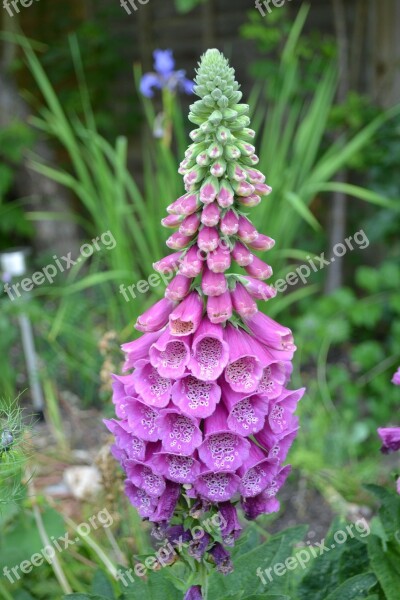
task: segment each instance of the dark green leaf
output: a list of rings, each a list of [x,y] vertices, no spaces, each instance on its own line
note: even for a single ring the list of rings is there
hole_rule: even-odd
[[[375,585],[377,581],[375,575],[372,573],[367,573],[354,576],[346,581],[335,590],[328,595],[325,600],[357,600],[361,598],[365,598],[370,589]]]

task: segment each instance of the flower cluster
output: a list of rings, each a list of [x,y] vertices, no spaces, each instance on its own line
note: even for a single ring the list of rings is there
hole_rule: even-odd
[[[243,211],[258,204],[271,190],[261,172],[254,167],[259,162],[253,143],[255,132],[249,128],[248,105],[239,103],[242,96],[232,70],[219,50],[209,50],[200,62],[194,91],[201,98],[192,105],[189,119],[199,127],[190,133],[192,142],[178,171],[183,175],[186,193],[170,206],[162,225],[176,229],[166,243],[174,252],[153,266],[159,273],[173,268],[178,272],[166,288],[164,297],[137,319],[136,328],[145,335],[124,345],[126,375],[114,377],[114,402],[118,419],[105,422],[117,439],[112,451],[126,471],[126,493],[143,518],[165,526],[172,516],[180,496],[184,494],[190,506],[211,505],[225,511],[226,526],[222,532],[224,544],[232,544],[240,531],[234,502],[239,501],[248,519],[280,509],[276,495],[291,470],[283,464],[298,430],[298,419],[293,415],[305,389],[288,390],[295,348],[291,331],[258,311],[256,300],[272,298],[275,290],[264,282],[273,270],[254,253],[270,249],[275,241],[258,232]],[[222,571],[229,569],[226,549],[210,540],[207,550]],[[227,273],[233,263],[244,268],[246,274]]]
[[[390,428],[378,428],[378,434],[381,439],[382,443],[381,451],[385,454],[400,450],[400,427],[392,427]],[[395,385],[400,386],[400,366],[394,375],[393,374],[392,383]],[[398,477],[397,482],[397,491],[400,495],[400,477]]]

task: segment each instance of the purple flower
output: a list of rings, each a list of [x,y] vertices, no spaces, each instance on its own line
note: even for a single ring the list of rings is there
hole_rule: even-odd
[[[202,442],[202,434],[198,426],[197,420],[184,415],[176,408],[162,410],[158,420],[158,424],[163,447],[166,452],[187,456],[193,455],[194,451]]]
[[[151,364],[156,370],[152,380],[152,385],[154,385],[154,380],[158,378],[168,378],[168,384],[170,384],[169,379],[178,378],[182,377],[185,371],[187,365],[190,359],[190,336],[186,336],[179,338],[172,336],[168,328],[149,349],[149,353]]]
[[[215,472],[210,470],[208,471],[204,471],[197,479],[195,483],[195,489],[199,495],[213,502],[221,502],[231,500],[239,488],[240,478],[232,472]]]
[[[391,381],[392,381],[393,384],[396,385],[400,386],[400,367],[399,367],[393,376]]]
[[[292,333],[290,329],[281,325],[262,313],[259,312],[249,318],[245,318],[245,323],[257,340],[266,346],[271,353],[275,356],[277,360],[291,360],[296,349],[293,340]]]
[[[201,586],[197,585],[195,586],[191,586],[185,594],[184,599],[182,600],[202,600],[203,598],[201,591]]]
[[[211,540],[211,536],[203,530],[203,535],[200,537],[191,541],[188,551],[189,555],[196,559],[196,560],[200,561],[205,553],[208,546]]]
[[[189,95],[193,93],[193,82],[189,80],[185,77],[185,71],[181,70],[175,71],[175,62],[173,56],[172,50],[155,50],[153,54],[154,58],[154,66],[155,72],[150,72],[143,75],[140,84],[140,92],[146,97],[150,98],[154,96],[154,89],[169,89],[171,92],[182,91]]]
[[[148,405],[153,407],[162,408],[166,407],[170,401],[172,384],[170,378],[160,375],[160,371],[155,368],[151,363],[143,360],[137,362],[133,377],[135,388],[141,399]],[[153,357],[156,363],[158,358],[157,355]]]
[[[146,359],[150,348],[158,339],[162,331],[158,330],[158,331],[146,334],[135,340],[122,345],[121,347],[126,356],[125,362],[123,367],[124,371],[134,368],[136,362],[142,359]]]
[[[165,521],[169,522],[173,515],[179,498],[180,492],[180,487],[178,484],[168,481],[164,492],[158,499],[156,508],[153,514],[149,517],[150,521],[155,522]]]
[[[211,548],[210,553],[214,560],[217,568],[217,571],[225,575],[230,574],[233,570],[233,565],[230,556],[229,552],[218,542]]]
[[[229,356],[229,348],[224,338],[223,328],[217,324],[211,323],[207,317],[204,317],[199,327],[194,335],[192,345],[192,356],[188,366],[195,377],[204,381],[215,381],[222,373],[227,364]]]
[[[259,444],[265,448],[268,453],[268,457],[276,459],[281,463],[285,460],[288,452],[293,442],[297,435],[299,428],[299,421],[297,417],[292,417],[286,429],[282,432],[278,434],[274,433],[268,423],[266,423],[263,429],[255,435],[255,438]]]
[[[174,383],[172,390],[172,401],[185,415],[201,419],[209,416],[214,413],[216,406],[220,400],[221,396],[221,388],[213,381],[205,381],[197,378],[189,374]]]
[[[276,497],[277,493],[284,483],[291,470],[290,464],[281,469],[277,475],[258,496],[244,498],[242,501],[242,505],[246,518],[250,520],[253,520],[262,514],[268,514],[279,511],[280,504]]]
[[[195,332],[199,326],[201,321],[203,310],[203,302],[198,293],[195,291],[189,294],[169,315],[170,332],[175,336],[186,336]]]
[[[225,372],[225,379],[234,391],[239,392],[254,392],[257,388],[262,376],[265,359],[255,341],[243,330],[228,324],[225,330],[224,338],[230,348],[230,357]]]
[[[135,326],[136,329],[143,332],[154,332],[163,328],[168,321],[169,316],[174,307],[174,303],[166,298],[163,298],[151,307],[137,319]]]
[[[190,120],[198,127],[190,135],[192,141],[179,167],[186,193],[170,204],[162,224],[175,230],[166,244],[177,251],[153,264],[156,271],[174,278],[167,286],[164,298],[139,317],[136,327],[145,333],[140,339],[124,344],[126,376],[113,376],[113,401],[118,419],[105,420],[105,424],[115,438],[111,451],[126,474],[126,494],[141,516],[155,523],[158,537],[174,535],[191,542],[188,553],[197,560],[213,560],[221,572],[228,573],[232,567],[229,555],[210,530],[199,538],[186,531],[182,521],[184,512],[197,519],[206,512],[222,515],[222,543],[232,546],[241,529],[235,505],[240,501],[248,519],[280,509],[276,495],[291,470],[283,463],[300,427],[294,413],[304,390],[288,390],[295,348],[291,331],[258,311],[256,300],[274,298],[275,290],[261,281],[272,274],[272,268],[252,253],[271,249],[275,241],[258,231],[242,211],[258,204],[271,189],[265,183],[265,176],[254,167],[259,161],[252,143],[256,133],[248,127],[247,104],[240,104],[241,93],[225,60],[216,50],[211,50],[209,74],[200,66],[196,82],[196,92],[201,98],[191,106]],[[147,73],[142,80],[142,92],[151,96],[156,88],[175,90],[187,84],[181,72],[175,70],[171,51],[157,51],[154,56],[156,73]],[[200,586],[193,586],[186,594],[187,600],[201,599]],[[393,437],[386,437],[387,447],[393,448]],[[234,272],[227,273],[234,259]],[[238,267],[246,270],[238,276]]]
[[[380,437],[382,442],[382,446],[381,451],[385,454],[400,450],[400,427],[396,428],[378,428],[378,434]]]
[[[238,473],[241,477],[240,492],[243,498],[253,497],[261,493],[273,480],[278,471],[278,464],[276,460],[270,458],[257,446],[253,443],[251,443],[250,451],[248,456],[243,463],[243,465],[239,468]]]
[[[152,463],[158,472],[162,474],[166,478],[171,481],[183,484],[193,484],[200,473],[200,462],[191,456],[183,456],[166,452],[162,452],[154,456]]]
[[[220,403],[217,407],[212,415],[205,420],[204,427],[205,438],[198,450],[200,459],[210,470],[219,471],[236,471],[242,464],[249,452],[250,444],[245,438],[229,430],[227,424],[227,411]]]
[[[223,527],[221,527],[221,531],[223,543],[229,546],[233,546],[235,541],[239,536],[242,529],[239,521],[236,507],[232,504],[228,502],[220,503],[219,510],[220,514],[223,519]]]
[[[125,468],[128,478],[135,486],[144,490],[148,496],[158,498],[164,491],[167,486],[163,477],[154,473],[150,467],[143,463],[138,463],[129,459],[126,463]]]

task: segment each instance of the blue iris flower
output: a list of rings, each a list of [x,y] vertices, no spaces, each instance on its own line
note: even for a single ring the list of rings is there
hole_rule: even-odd
[[[153,55],[154,59],[154,66],[155,72],[150,72],[143,75],[140,85],[140,90],[143,95],[149,98],[154,97],[154,89],[168,89],[172,92],[178,91],[182,91],[187,94],[193,94],[193,82],[185,77],[185,70],[174,71],[175,63],[172,50],[158,50],[154,51]]]

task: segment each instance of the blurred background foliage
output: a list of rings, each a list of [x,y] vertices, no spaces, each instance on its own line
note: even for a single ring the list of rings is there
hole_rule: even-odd
[[[67,465],[77,460],[75,453],[95,420],[97,427],[91,457],[105,439],[100,417],[111,415],[109,376],[123,366],[118,344],[132,338],[135,318],[164,293],[162,284],[126,303],[119,289],[150,277],[153,261],[166,254],[166,231],[159,226],[167,206],[184,191],[177,168],[188,142],[187,108],[191,98],[167,90],[149,100],[138,92],[142,72],[152,69],[152,39],[175,51],[176,69],[185,68],[192,79],[195,61],[211,40],[238,62],[239,79],[252,110],[261,168],[275,192],[251,213],[259,229],[278,241],[269,256],[277,280],[323,250],[329,257],[336,234],[333,209],[345,195],[344,234],[337,242],[363,228],[370,242],[368,249],[348,252],[340,262],[339,285],[329,285],[332,266],[313,274],[306,285],[297,285],[262,308],[294,329],[298,348],[295,383],[309,389],[298,410],[303,428],[290,456],[294,466],[293,495],[307,487],[315,500],[323,496],[327,515],[304,515],[324,525],[332,513],[347,516],[349,506],[373,506],[360,482],[390,482],[391,462],[383,469],[375,428],[399,421],[398,393],[389,380],[400,360],[400,111],[396,94],[398,75],[389,69],[381,91],[363,61],[368,43],[364,33],[362,2],[349,2],[344,14],[352,77],[343,75],[341,0],[331,2],[329,19],[322,16],[320,3],[293,2],[263,18],[257,10],[205,0],[171,0],[167,15],[172,28],[148,32],[150,13],[161,20],[166,6],[153,0],[130,18],[115,2],[52,4],[44,0],[11,20],[3,15],[0,121],[0,251],[19,245],[33,248],[29,266],[32,273],[68,251],[75,256],[80,245],[110,230],[117,242],[115,249],[101,251],[56,278],[55,284],[36,287],[24,300],[11,302],[4,292],[0,297],[1,397],[4,403],[22,393],[21,402],[31,412],[29,390],[16,319],[22,310],[33,322],[45,404],[46,427],[50,429],[49,447],[36,448],[34,464],[51,467],[55,454]],[[102,464],[104,496],[80,506],[80,514],[92,514],[104,501],[112,503],[117,520],[113,536],[97,531],[92,546],[81,540],[75,556],[60,557],[69,585],[64,587],[51,565],[44,580],[33,575],[11,589],[1,579],[0,592],[6,600],[54,599],[61,589],[97,593],[108,587],[99,574],[92,585],[94,565],[108,570],[99,547],[104,544],[116,553],[114,534],[123,541],[125,555],[148,552],[148,541],[136,522],[134,540],[131,533],[136,518],[119,496],[120,480]],[[25,497],[2,511],[0,550],[28,538],[33,542],[19,554],[31,554],[40,517],[51,535],[73,525],[73,521],[42,489],[33,501],[25,485]],[[276,524],[298,522],[290,498]],[[239,18],[234,37],[225,32],[222,17]],[[175,23],[187,24],[189,42],[173,34]],[[192,35],[190,28],[197,20],[201,29]],[[387,8],[376,2],[373,10],[385,12]],[[369,67],[384,59],[370,56]],[[390,40],[395,34],[387,29],[381,34]],[[16,466],[16,481],[20,480],[20,463]],[[395,92],[388,94],[388,80]],[[275,526],[267,517],[265,527]]]

